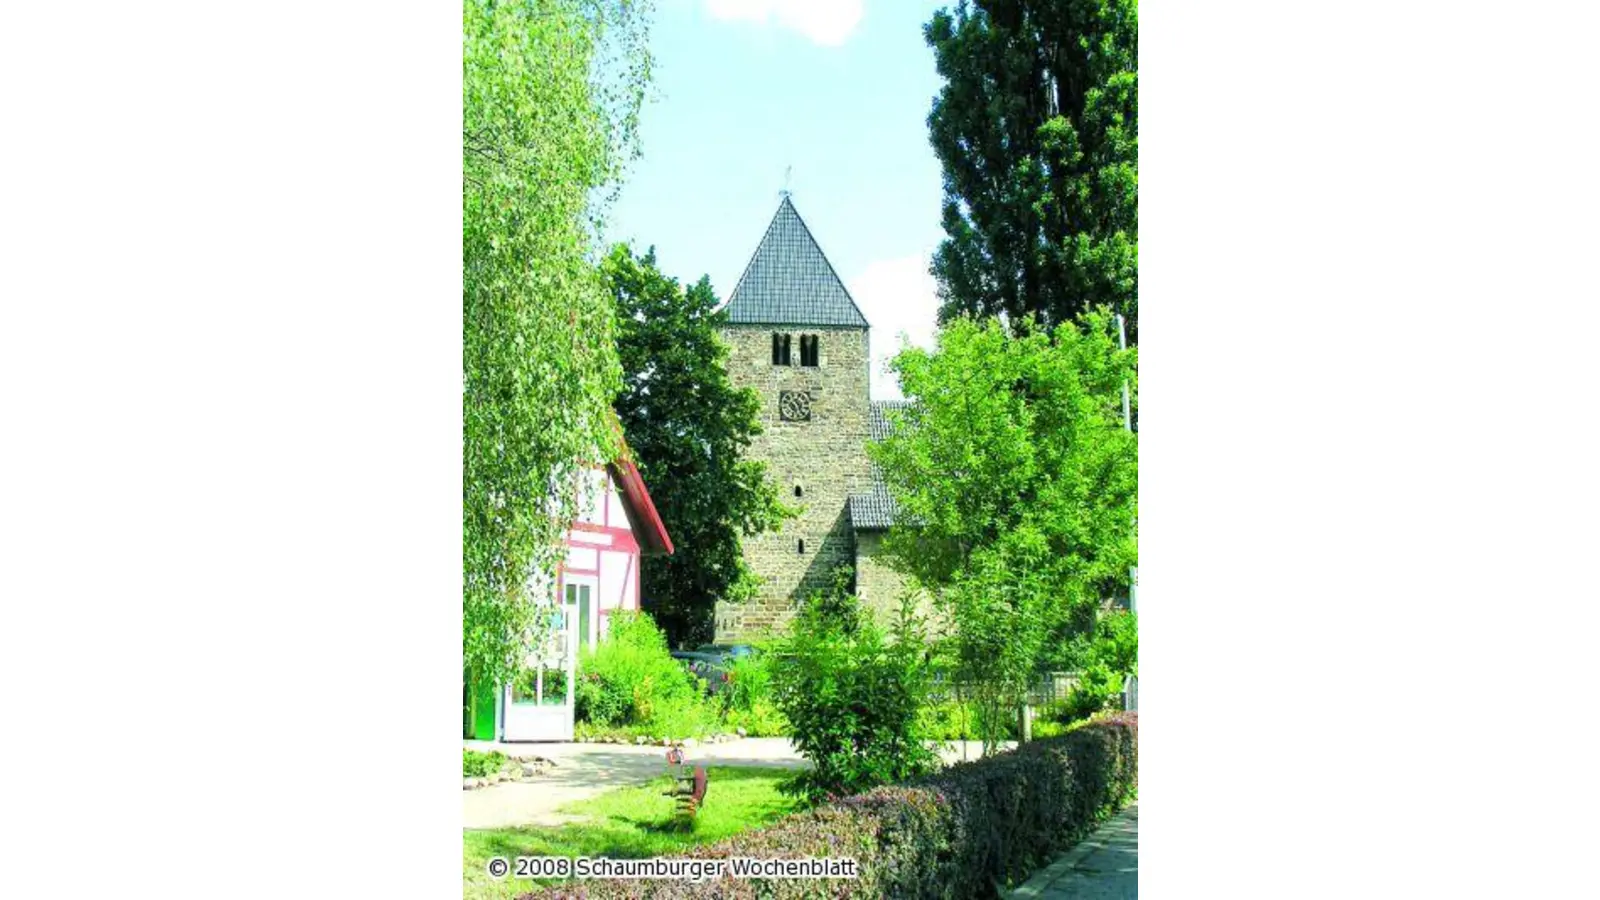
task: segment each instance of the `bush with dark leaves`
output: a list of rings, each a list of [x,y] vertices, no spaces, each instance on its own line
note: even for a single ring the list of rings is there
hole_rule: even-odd
[[[525,898],[797,898],[994,898],[1005,887],[1023,882],[1121,806],[1137,787],[1137,713],[1124,713],[1095,721],[1057,737],[1028,743],[1016,750],[955,767],[899,785],[882,787],[779,820],[770,826],[698,848],[688,855],[698,858],[855,858],[860,868],[857,880],[720,878],[705,881],[609,880],[572,881],[529,894]]]

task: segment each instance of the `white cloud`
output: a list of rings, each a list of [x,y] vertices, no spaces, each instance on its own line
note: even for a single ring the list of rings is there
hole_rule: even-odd
[[[855,29],[863,16],[864,0],[705,0],[706,11],[715,19],[767,24],[775,21],[779,26],[793,30],[824,46],[841,46]]]
[[[906,257],[875,261],[849,282],[847,287],[871,326],[871,397],[876,400],[902,399],[896,375],[884,371],[885,364],[902,348],[902,337],[913,345],[930,349],[934,346],[938,303],[934,278],[928,272],[931,254],[921,254]]]

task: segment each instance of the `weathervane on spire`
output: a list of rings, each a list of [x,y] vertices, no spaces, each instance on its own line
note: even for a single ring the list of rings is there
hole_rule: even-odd
[[[792,195],[789,189],[790,177],[793,166],[786,166],[783,189],[780,192],[780,198],[785,199]]]

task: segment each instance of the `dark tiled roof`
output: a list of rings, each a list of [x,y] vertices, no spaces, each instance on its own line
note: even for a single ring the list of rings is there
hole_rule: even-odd
[[[848,499],[849,510],[852,526],[857,530],[886,530],[894,524],[896,509],[893,499],[884,483],[878,479],[869,492],[850,495]]]
[[[870,414],[869,419],[870,435],[871,441],[883,441],[891,434],[891,424],[885,411],[890,409],[902,410],[910,406],[910,401],[872,401],[870,405]]]
[[[874,462],[871,473],[872,484],[868,492],[851,495],[848,500],[850,515],[853,527],[859,530],[884,530],[893,525],[897,514],[897,508],[878,468]],[[890,409],[904,409],[909,405],[909,401],[873,401],[870,405],[869,425],[871,441],[882,441],[890,435],[892,426],[886,411]]]
[[[729,322],[739,324],[828,325],[868,328],[868,323],[786,195],[762,240],[733,291],[726,307]]]

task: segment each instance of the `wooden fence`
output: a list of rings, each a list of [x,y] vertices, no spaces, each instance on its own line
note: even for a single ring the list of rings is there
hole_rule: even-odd
[[[1053,672],[1041,675],[1030,687],[1028,693],[1028,705],[1037,707],[1051,705],[1065,700],[1078,680],[1077,672]],[[935,673],[929,696],[933,702],[940,703],[952,700],[958,697],[971,697],[970,684],[958,681],[947,673]]]

